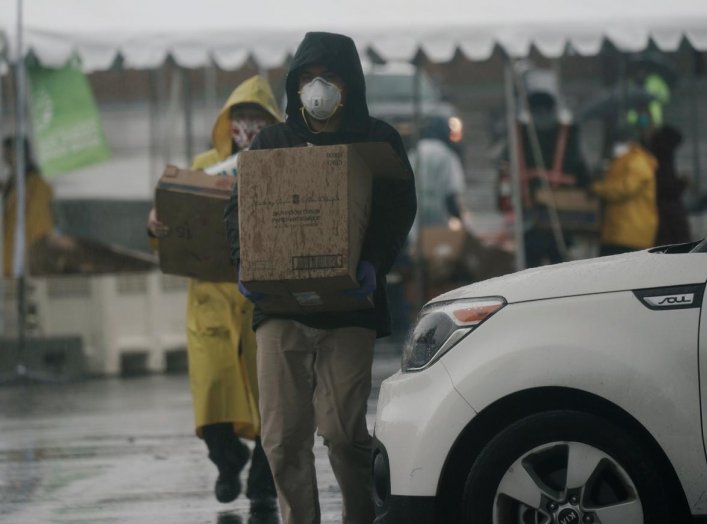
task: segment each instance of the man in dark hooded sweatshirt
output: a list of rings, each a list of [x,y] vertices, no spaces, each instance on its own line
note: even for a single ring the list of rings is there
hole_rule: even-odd
[[[670,244],[686,243],[691,240],[690,226],[687,209],[682,200],[683,194],[688,185],[686,180],[678,176],[675,161],[676,152],[683,140],[682,132],[668,124],[657,129],[650,138],[648,145],[650,152],[654,155],[658,162],[656,173],[656,194],[658,213],[658,229],[654,243],[658,246]]]
[[[358,311],[283,315],[266,315],[257,306],[258,296],[239,283],[242,292],[255,302],[254,322],[258,351],[257,359],[263,446],[272,470],[284,524],[313,524],[321,522],[313,450],[315,430],[323,437],[332,467],[343,495],[343,523],[368,524],[374,520],[370,472],[371,438],[366,425],[366,408],[371,386],[371,370],[375,337],[390,335],[390,318],[385,290],[385,279],[411,227],[416,211],[414,178],[400,136],[390,125],[369,116],[365,96],[365,81],[355,44],[349,37],[328,33],[307,33],[295,54],[286,81],[287,103],[287,122],[264,129],[253,141],[250,150],[377,141],[389,143],[403,162],[408,174],[405,178],[376,178],[373,183],[371,216],[357,270],[360,287],[350,292],[364,296],[373,292],[375,308]],[[237,197],[235,191],[226,210],[226,221],[234,265],[240,261],[237,216]]]

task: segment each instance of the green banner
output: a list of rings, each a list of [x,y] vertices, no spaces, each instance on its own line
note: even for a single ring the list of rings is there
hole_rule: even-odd
[[[111,156],[101,124],[100,118],[89,83],[76,62],[72,61],[61,69],[44,68],[35,61],[28,62],[28,73],[30,93],[30,109],[35,141],[34,146],[43,175],[51,176],[63,173],[106,160]]]

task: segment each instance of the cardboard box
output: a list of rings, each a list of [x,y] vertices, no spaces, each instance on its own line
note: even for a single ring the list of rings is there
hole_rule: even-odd
[[[224,210],[237,179],[233,176],[209,175],[202,171],[181,169],[168,164],[157,185],[155,199],[158,219],[170,228],[169,234],[159,240],[159,257],[160,269],[165,273],[187,276],[202,280],[236,282],[235,270],[230,262],[230,248],[227,238],[224,222]]]
[[[438,226],[426,226],[421,229],[421,249],[423,258],[427,261],[435,263],[455,263],[461,258],[467,233],[462,229],[455,230],[446,225]]]
[[[435,287],[441,283],[457,282],[454,278],[458,271],[462,259],[467,233],[462,229],[452,229],[446,225],[424,226],[420,231],[420,247],[426,273],[427,282]]]
[[[585,190],[577,188],[558,188],[550,190],[546,188],[539,188],[535,194],[536,203],[546,207],[537,209],[534,217],[538,226],[547,228],[551,228],[550,215],[547,207],[553,204],[557,210],[559,220],[563,230],[569,232],[586,232],[591,233],[599,231],[601,223],[601,208],[599,200],[589,195]]]
[[[241,259],[241,278],[248,289],[269,295],[257,303],[264,311],[274,313],[297,313],[356,310],[372,307],[371,296],[364,300],[342,295],[342,291],[359,287],[356,270],[370,215],[372,179],[377,176],[406,176],[403,164],[387,143],[361,143],[346,145],[321,146],[249,151],[239,155],[239,216]]]

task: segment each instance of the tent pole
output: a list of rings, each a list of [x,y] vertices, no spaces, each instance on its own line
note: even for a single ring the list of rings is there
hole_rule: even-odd
[[[16,281],[17,309],[17,343],[15,375],[10,377],[0,377],[0,384],[19,381],[58,382],[59,378],[41,372],[28,369],[26,362],[26,352],[27,348],[26,331],[27,302],[26,267],[25,247],[26,243],[25,233],[26,203],[26,182],[25,178],[28,159],[25,154],[25,141],[28,137],[26,115],[27,100],[26,71],[23,42],[23,0],[17,0],[17,48],[15,62],[15,178],[16,212],[16,225],[14,234],[13,261],[12,273]]]
[[[17,352],[17,374],[26,375],[26,368],[24,364],[25,342],[25,327],[26,307],[25,284],[25,240],[26,194],[25,173],[26,163],[24,143],[26,132],[26,118],[25,114],[26,94],[26,72],[24,59],[23,36],[23,0],[17,0],[17,38],[16,79],[15,165],[16,205],[16,223],[14,239],[13,266],[13,275],[17,282],[18,341]]]
[[[0,57],[0,135],[5,136],[5,129],[3,95],[3,83],[4,81],[2,71],[7,67],[7,72],[9,77],[9,68],[10,62],[8,59],[7,53],[8,43],[7,38],[4,32],[0,31],[0,50],[1,48]],[[2,260],[2,239],[0,239],[0,260]]]
[[[169,93],[165,126],[162,129],[165,147],[164,150],[165,160],[165,164],[176,161],[172,158],[173,154],[173,142],[176,137],[176,127],[178,123],[180,108],[182,81],[181,83],[180,66],[173,60],[168,72],[168,87],[167,89]]]
[[[158,143],[159,127],[159,101],[157,81],[157,69],[152,69],[147,72],[148,78],[148,103],[149,125],[149,147],[151,187],[156,185],[160,167],[158,159],[159,147]]]
[[[518,139],[516,131],[516,118],[517,112],[514,92],[515,60],[506,54],[505,67],[505,87],[507,130],[512,188],[512,195],[514,223],[514,233],[516,256],[516,271],[524,270],[526,265],[523,222],[519,162]]]
[[[427,292],[427,283],[424,257],[423,259],[421,214],[422,206],[420,202],[418,202],[417,220],[415,222],[415,265],[414,269],[416,286],[415,289],[416,307],[420,308],[425,304]],[[415,67],[415,72],[413,76],[413,113],[414,123],[412,133],[413,162],[415,166],[420,166],[419,140],[420,142],[422,120],[421,97],[421,67],[417,58],[414,63]]]
[[[178,65],[182,82],[183,90],[182,94],[184,111],[184,121],[186,165],[191,165],[194,157],[193,130],[193,109],[191,87],[191,71]]]
[[[13,251],[13,275],[16,281],[18,322],[17,329],[17,345],[15,375],[8,377],[0,377],[0,384],[11,382],[29,380],[36,380],[45,382],[56,381],[56,378],[44,375],[43,373],[31,371],[26,367],[26,309],[25,252],[25,236],[26,196],[25,177],[27,159],[25,155],[24,140],[27,134],[26,129],[26,84],[23,39],[23,19],[22,0],[17,0],[17,52],[15,64],[16,89],[15,96],[16,107],[15,136],[15,170],[16,222]]]
[[[699,84],[702,71],[701,55],[700,51],[693,49],[693,68],[691,96],[691,115],[690,122],[692,142],[693,158],[693,174],[692,178],[694,185],[694,195],[700,195],[702,191],[702,184],[700,138],[700,119],[699,115],[700,107],[699,100],[700,88]]]
[[[204,100],[205,114],[209,115],[218,108],[217,101],[217,67],[213,57],[206,66],[204,70],[205,75],[204,84]],[[210,136],[211,129],[209,127],[210,121],[206,120],[208,122],[206,132],[206,136]]]
[[[0,32],[0,46],[2,46],[2,52],[0,55],[0,135],[5,136],[5,130],[3,96],[3,82],[2,71],[6,65],[10,65],[7,59],[7,52],[8,44],[6,36],[4,32]],[[5,283],[4,267],[0,268],[0,332],[6,332],[5,317]],[[0,232],[4,232],[4,207],[4,200],[0,191]],[[4,234],[0,239],[0,262],[4,265]]]

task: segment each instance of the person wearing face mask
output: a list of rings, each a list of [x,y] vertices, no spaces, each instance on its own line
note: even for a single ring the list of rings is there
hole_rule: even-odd
[[[692,239],[687,209],[682,200],[684,191],[688,188],[689,182],[686,178],[679,176],[676,165],[677,150],[683,141],[683,135],[678,129],[670,125],[664,125],[656,129],[647,145],[650,151],[655,157],[658,163],[656,174],[656,192],[658,215],[658,229],[655,240],[656,245],[687,243]]]
[[[642,127],[622,130],[617,143],[614,148],[614,157],[603,179],[593,182],[589,190],[605,203],[600,236],[600,257],[649,248],[655,245],[655,239],[658,228],[658,213],[656,191],[656,170],[658,166],[657,160],[637,139],[639,135],[644,138],[650,137],[650,132]]]
[[[322,436],[343,498],[342,522],[349,524],[370,524],[374,518],[370,471],[372,440],[366,425],[366,408],[371,386],[371,370],[375,338],[390,334],[390,318],[385,288],[385,279],[409,231],[416,213],[415,183],[401,137],[392,126],[369,116],[366,103],[364,75],[354,42],[347,36],[329,33],[308,32],[294,55],[286,80],[287,121],[262,131],[254,140],[251,149],[264,149],[377,141],[390,143],[409,173],[405,178],[376,178],[373,182],[370,222],[364,238],[357,276],[361,287],[351,292],[365,296],[373,292],[374,308],[358,311],[279,315],[267,315],[257,307],[259,297],[240,285],[245,295],[255,302],[254,325],[258,346],[258,372],[263,445],[273,472],[283,523],[288,524],[315,524],[321,522],[313,449],[315,432]],[[237,268],[240,257],[237,196],[237,187],[226,209],[225,218],[232,249],[232,259]]]
[[[526,268],[562,262],[563,257],[553,231],[547,227],[539,224],[539,218],[547,215],[547,210],[536,202],[536,193],[547,183],[551,188],[586,187],[589,183],[589,171],[581,151],[579,129],[558,106],[559,96],[553,72],[541,70],[530,70],[525,75],[528,114],[523,116],[518,123],[519,161],[524,224],[524,237]],[[565,244],[569,246],[572,242],[571,236],[563,232]],[[535,148],[536,135],[539,152]]]
[[[255,440],[246,493],[250,500],[252,513],[272,512],[276,510],[275,490],[270,471],[259,439],[260,421],[257,407],[258,391],[255,356],[256,350],[255,337],[251,327],[253,306],[238,290],[234,282],[208,282],[192,279],[189,283],[187,313],[187,344],[190,378],[197,435],[205,441],[210,459],[219,470],[214,490],[217,500],[225,504],[237,498],[241,491],[240,474],[248,460],[251,451],[238,437]],[[247,148],[260,130],[282,120],[270,87],[262,77],[254,76],[239,85],[230,96],[216,119],[212,133],[213,149],[197,156],[193,163],[193,169],[206,169]],[[158,238],[168,233],[166,226],[160,222],[153,208],[148,219],[148,233]]]

